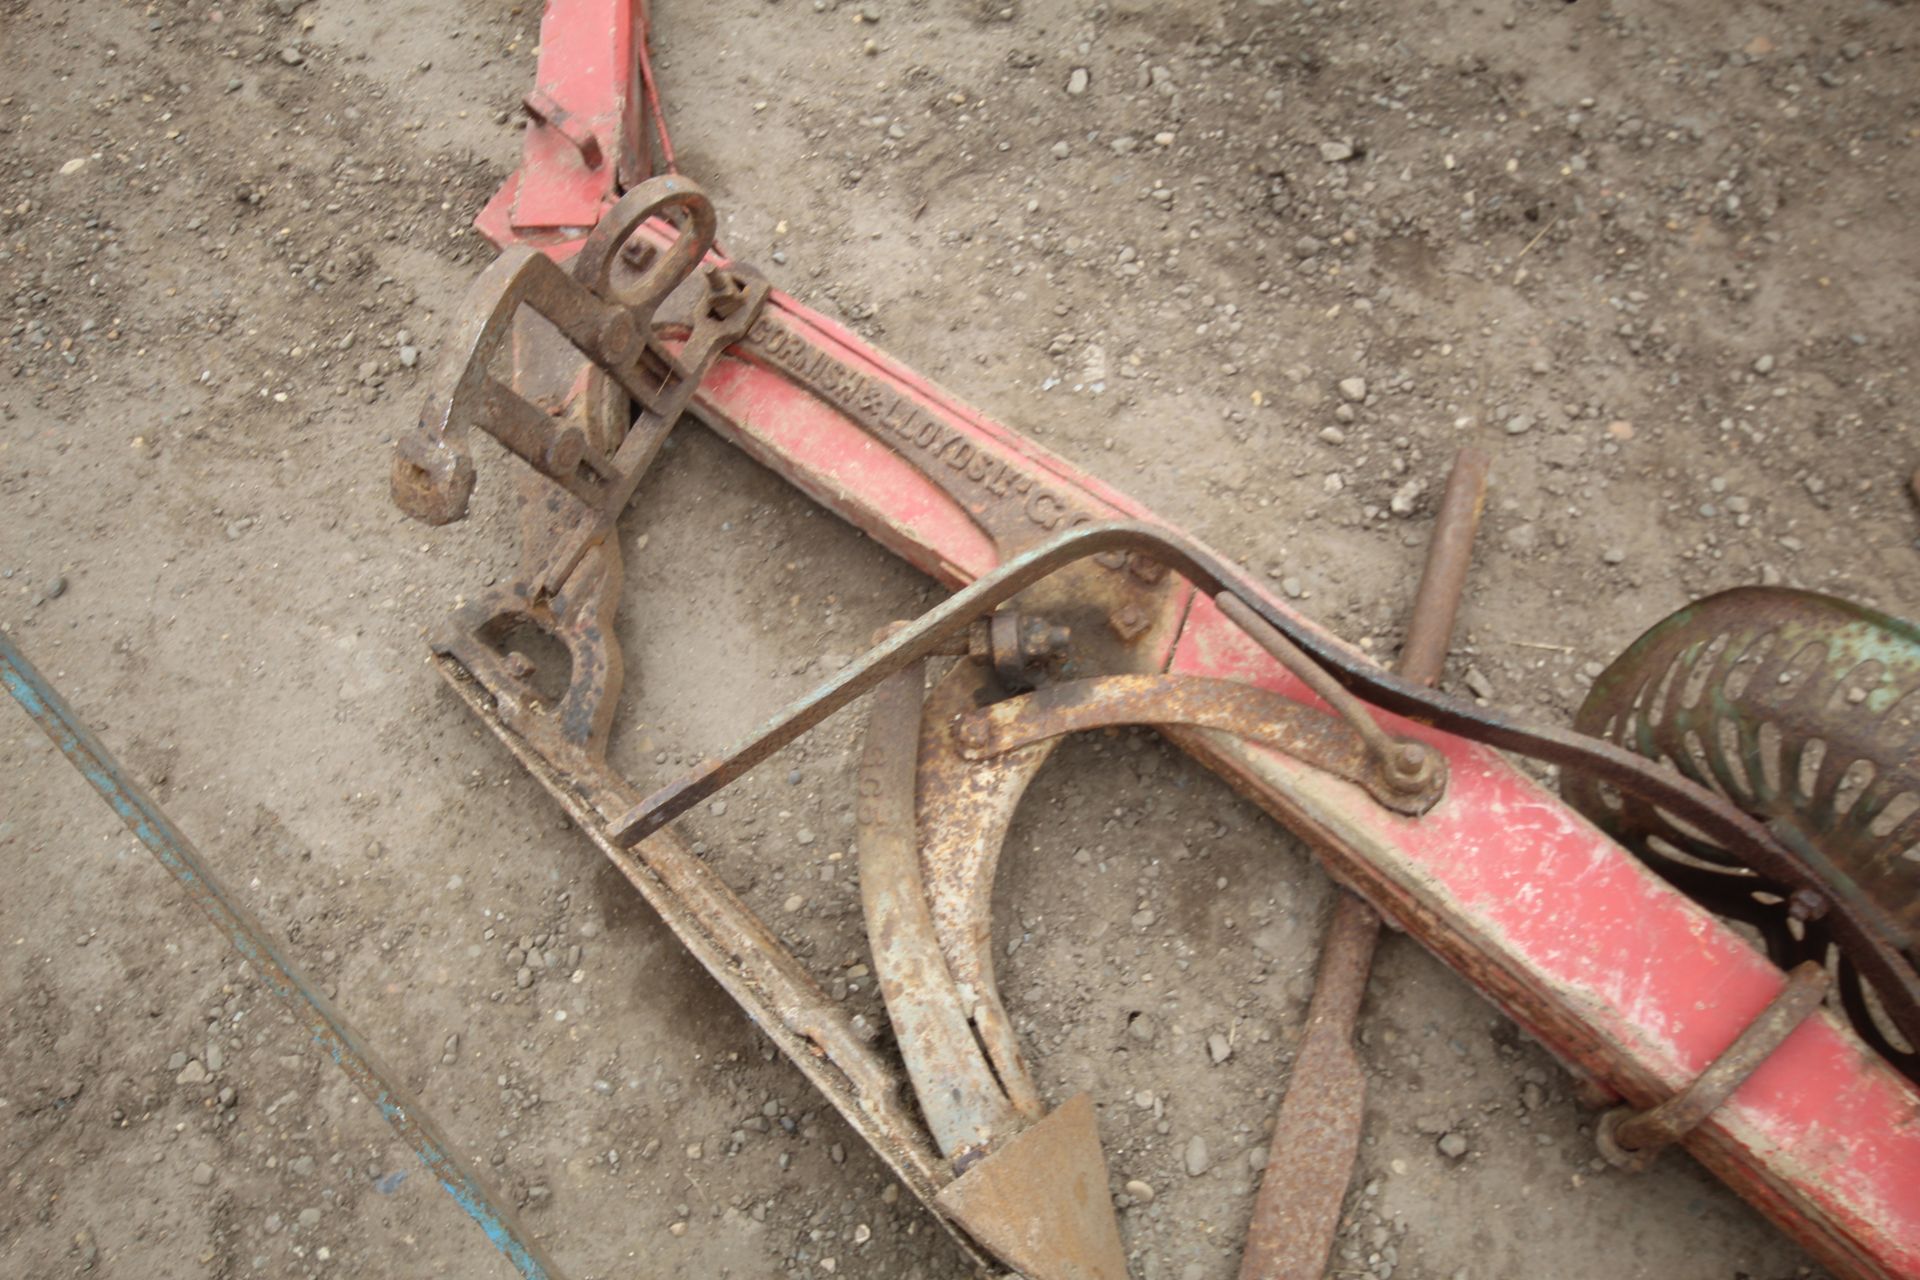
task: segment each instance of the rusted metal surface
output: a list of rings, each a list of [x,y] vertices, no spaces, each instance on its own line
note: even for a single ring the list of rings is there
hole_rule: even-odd
[[[4,633],[0,631],[0,683],[164,867],[322,1051],[379,1110],[401,1142],[412,1150],[439,1184],[526,1280],[562,1280],[562,1274],[508,1208],[498,1202],[455,1152],[431,1116],[350,1025],[323,992],[287,956],[209,866],[198,849],[118,763]]]
[[[657,829],[731,782],[884,678],[964,632],[970,622],[1066,564],[1111,551],[1143,554],[1179,573],[1216,603],[1218,610],[1271,655],[1293,649],[1348,692],[1394,714],[1418,718],[1445,732],[1594,775],[1619,790],[1655,805],[1793,890],[1820,892],[1825,881],[1818,868],[1720,795],[1629,750],[1573,731],[1531,725],[1386,673],[1308,630],[1270,604],[1245,575],[1197,546],[1146,524],[1118,521],[1079,526],[1020,556],[956,593],[780,714],[731,751],[659,790],[615,820],[610,833],[615,842],[630,843]],[[1873,985],[1891,1021],[1910,1041],[1920,1035],[1920,978],[1910,961],[1847,900],[1838,900],[1826,914],[1835,939]],[[1355,707],[1347,722],[1372,727],[1370,746],[1386,759],[1390,780],[1411,787],[1431,765],[1432,748],[1417,742],[1392,743],[1374,723],[1371,709]]]
[[[656,312],[695,272],[711,246],[716,223],[711,204],[697,186],[679,177],[652,180],[625,196],[585,242],[570,271],[525,246],[507,250],[475,280],[463,309],[467,318],[456,346],[463,354],[431,392],[416,427],[395,450],[394,499],[408,513],[435,525],[463,518],[475,478],[466,432],[477,425],[584,505],[602,514],[621,511],[651,456],[642,444],[610,458],[589,447],[582,432],[554,425],[550,415],[492,376],[493,365],[523,307],[546,319],[598,368],[615,379],[652,418],[670,423],[683,411],[704,368],[718,351],[746,331],[766,287],[738,281],[738,306],[716,298],[696,316],[684,352],[671,353],[654,332]],[[631,269],[619,252],[642,222],[671,210],[685,219],[687,228],[641,270]]]
[[[702,266],[716,226],[711,205],[695,184],[670,176],[646,183],[623,198],[586,240],[567,271],[527,247],[510,249],[475,282],[461,345],[466,357],[431,391],[416,429],[397,444],[393,468],[394,499],[407,512],[432,524],[463,518],[475,479],[468,432],[478,426],[530,466],[521,494],[523,544],[520,567],[512,579],[478,595],[433,633],[435,650],[454,656],[495,695],[501,716],[581,779],[598,778],[623,679],[622,656],[611,638],[624,575],[614,525],[714,357],[748,328],[766,293],[764,282]],[[572,415],[558,416],[496,379],[493,373],[525,313],[539,314],[595,365]],[[544,704],[529,659],[512,648],[512,636],[523,627],[543,632],[564,646],[569,657],[567,687],[552,707]],[[665,212],[682,217],[685,230],[666,245],[648,242],[637,266],[623,251],[638,227]],[[517,385],[537,381],[541,368],[528,369],[518,342],[513,349]],[[630,415],[621,391],[639,411]]]
[[[1596,1141],[1603,1156],[1616,1167],[1639,1173],[1651,1166],[1661,1152],[1691,1133],[1741,1087],[1822,1003],[1830,987],[1829,973],[1817,963],[1809,960],[1795,967],[1782,991],[1693,1082],[1665,1102],[1641,1112],[1619,1107],[1604,1114],[1596,1131]]]
[[[1386,776],[1376,756],[1350,722],[1288,698],[1240,682],[1187,676],[1123,675],[1059,682],[1032,693],[959,714],[952,723],[952,732],[967,759],[978,760],[1072,732],[1123,725],[1181,725],[1236,734],[1358,784],[1383,806],[1414,817],[1433,807],[1445,789],[1445,763],[1437,759],[1420,773],[1416,790]]]
[[[1454,632],[1455,621],[1472,560],[1474,544],[1484,506],[1492,459],[1489,451],[1475,444],[1460,448],[1451,466],[1427,545],[1426,556],[1397,667],[1404,678],[1430,687],[1440,680]]]
[[[1727,930],[1646,875],[1591,829],[1488,751],[1451,735],[1448,725],[1469,723],[1471,708],[1432,713],[1402,699],[1389,684],[1363,693],[1376,705],[1417,718],[1401,728],[1445,753],[1453,773],[1443,802],[1417,823],[1353,801],[1351,785],[1225,735],[1169,727],[1167,734],[1320,849],[1334,868],[1554,1048],[1636,1102],[1655,1103],[1699,1070],[1699,1047],[1780,981]],[[692,403],[716,432],[887,547],[950,586],[973,581],[1072,521],[1134,516],[1165,530],[1145,509],[968,407],[790,298],[773,293],[747,336],[717,363]],[[1817,1018],[1769,1070],[1687,1139],[1690,1150],[1841,1273],[1860,1276],[1920,1276],[1920,1140],[1908,1140],[1915,1094]],[[554,734],[536,751],[502,716],[512,706],[443,655],[440,669],[771,1036],[922,1199],[933,1205],[946,1165],[892,1098],[904,1083],[853,1038],[793,982],[771,998],[763,981],[806,976],[786,952],[754,953],[753,918],[667,831],[625,850],[603,828],[639,804],[631,788]],[[1093,670],[1164,670],[1227,676],[1305,696],[1186,576],[1178,560],[1113,547],[1029,586],[1022,602],[1070,625]],[[1269,622],[1292,621],[1308,654],[1353,654],[1257,594]],[[1577,867],[1583,893],[1571,903],[1513,889]],[[1490,715],[1481,732],[1501,747],[1529,732]],[[1530,731],[1550,751],[1578,754],[1548,731]],[[1620,911],[1633,921],[1631,948],[1618,947]],[[673,232],[648,224],[636,234],[666,244]]]
[[[1269,1140],[1268,1155],[1242,1257],[1240,1280],[1317,1280],[1323,1274],[1358,1150],[1365,1079],[1353,1042],[1354,1023],[1366,986],[1381,918],[1366,904],[1344,892],[1336,904],[1323,945],[1308,1015],[1281,1110]]]
[[[1818,875],[1812,882],[1791,880],[1679,821],[1650,800],[1620,795],[1588,776],[1570,776],[1565,791],[1576,806],[1704,905],[1759,928],[1777,964],[1824,961],[1836,937],[1834,903],[1886,942],[1911,954],[1920,929],[1920,627],[1861,606],[1812,592],[1754,587],[1724,592],[1690,605],[1651,629],[1597,679],[1575,726],[1673,767],[1764,823]],[[1904,996],[1886,991],[1842,940],[1838,992],[1857,1030],[1907,1073],[1920,1079],[1920,1036]]]
[[[639,792],[606,765],[573,751],[558,759],[520,733],[501,715],[493,695],[452,656],[438,655],[438,673],[567,813],[704,967],[918,1199],[928,1204],[952,1176],[951,1168],[904,1102],[908,1081],[856,1031],[843,1005],[831,998],[761,920],[673,830],[662,831],[630,849],[615,844],[603,834],[607,816],[632,804]],[[982,1266],[991,1261],[968,1237],[956,1235],[957,1242]]]
[[[620,843],[642,838],[711,796],[896,671],[953,643],[979,618],[1070,564],[1115,554],[1173,564],[1190,582],[1232,603],[1222,605],[1271,652],[1285,652],[1318,694],[1322,692],[1363,740],[1389,786],[1411,797],[1427,791],[1439,766],[1435,753],[1422,742],[1395,740],[1380,730],[1369,711],[1323,666],[1366,686],[1368,665],[1329,645],[1313,656],[1300,652],[1295,640],[1234,593],[1258,595],[1245,576],[1196,546],[1143,524],[1115,521],[1080,525],[1009,560],[997,570],[978,579],[878,645],[772,719],[736,747],[661,788],[616,821],[610,835]]]
[[[987,655],[993,663],[996,676],[1006,689],[1017,691],[1031,688],[1044,677],[1048,669],[1065,657],[1071,637],[1071,628],[1050,624],[1044,619],[1009,609],[1001,609],[987,619]]]
[[[1353,1031],[1382,923],[1375,908],[1350,891],[1340,891],[1324,941],[1306,1031],[1272,1135],[1240,1269],[1241,1280],[1317,1280],[1325,1270],[1358,1150],[1366,1095],[1365,1076],[1353,1044]],[[1485,450],[1471,444],[1456,454],[1436,517],[1399,664],[1402,676],[1431,687],[1443,671],[1483,509],[1491,458]]]
[[[463,516],[474,479],[467,430],[478,425],[527,463],[521,487],[522,558],[517,577],[458,610],[432,634],[441,673],[591,836],[696,956],[920,1199],[928,1202],[953,1172],[901,1101],[905,1082],[752,912],[671,832],[663,832],[629,851],[599,837],[605,822],[636,804],[639,793],[606,762],[606,739],[622,687],[622,655],[612,636],[623,575],[614,524],[712,359],[750,326],[767,290],[749,275],[704,265],[714,226],[711,208],[696,186],[676,177],[648,183],[625,197],[579,248],[566,272],[528,251],[511,251],[475,284],[466,334],[467,362],[431,393],[419,428],[395,450],[395,499],[408,512],[432,522]],[[514,644],[520,627],[538,628],[567,647],[571,672],[565,692],[552,707],[542,698],[531,662]],[[685,227],[662,238],[656,221],[640,253],[625,251],[635,229],[663,210],[678,213]],[[565,350],[529,341],[518,321],[531,311],[565,336]],[[492,371],[512,341],[513,385],[496,383]],[[572,365],[584,353],[593,362],[583,378]],[[975,1259],[987,1259],[969,1239],[955,1236]],[[521,393],[532,386],[548,390],[537,403]]]
[[[1127,1272],[1090,1097],[1080,1093],[989,1155],[940,1192],[935,1201],[942,1211],[1002,1260],[1032,1280],[1125,1280]]]
[[[923,1117],[957,1176],[935,1200],[966,1233],[1032,1280],[1068,1280],[1125,1274],[1114,1208],[1106,1192],[1108,1178],[1090,1102],[1083,1094],[1045,1115],[1003,1018],[1001,1050],[1011,1056],[1004,1087],[987,1057],[995,1027],[975,1039],[976,990],[998,1012],[999,1004],[989,970],[972,991],[957,982],[935,931],[917,846],[921,829],[944,829],[937,815],[922,823],[917,812],[927,793],[916,785],[923,740],[924,666],[916,661],[883,681],[873,695],[857,783],[856,822],[863,902],[876,975]],[[948,688],[981,688],[1002,663],[985,654],[955,664],[963,678],[941,682]]]
[[[924,664],[915,662],[882,682],[871,699],[867,731],[857,778],[856,839],[864,914],[875,973],[919,1107],[941,1151],[961,1170],[1016,1132],[1022,1123],[975,1039],[961,995],[940,948],[923,885],[916,831],[916,783],[925,677]]]
[[[905,666],[931,655],[966,635],[973,622],[1067,566],[1107,554],[1159,550],[1162,536],[1146,526],[1115,522],[1101,525],[1081,525],[1015,557],[953,595],[840,670],[824,684],[772,718],[732,750],[699,766],[653,793],[614,822],[609,834],[618,843],[641,839],[731,783],[815,725]]]
[[[1434,793],[1436,787],[1444,787],[1443,764],[1436,752],[1416,741],[1394,739],[1377,724],[1371,711],[1330,673],[1317,665],[1284,633],[1231,591],[1220,591],[1214,599],[1221,612],[1246,632],[1257,644],[1328,704],[1362,738],[1378,781],[1410,802]],[[1431,807],[1431,800],[1412,811],[1419,812]]]
[[[1005,693],[988,661],[956,663],[929,691],[920,733],[916,809],[922,880],[940,949],[960,993],[960,1000],[1012,1104],[1025,1118],[1038,1120],[1044,1109],[997,988],[991,927],[993,886],[1009,826],[1025,789],[1055,748],[1053,739],[978,762],[965,758],[949,727],[956,716]]]
[[[1258,778],[1242,792],[1312,845],[1336,876],[1570,1063],[1637,1107],[1655,1105],[1693,1078],[1782,984],[1782,975],[1747,939],[1671,888],[1492,753],[1435,732],[1452,770],[1448,797],[1416,824],[1347,801],[1348,785],[1225,736],[1170,730],[1177,744],[1230,779]],[[1836,1276],[1920,1278],[1920,1094],[1853,1035],[1826,1019],[1812,1019],[1762,1075],[1684,1140],[1691,1154],[1816,1255]],[[1287,691],[1291,682],[1237,628],[1203,603],[1197,607],[1173,669],[1235,675]],[[1579,894],[1554,892],[1577,881]]]

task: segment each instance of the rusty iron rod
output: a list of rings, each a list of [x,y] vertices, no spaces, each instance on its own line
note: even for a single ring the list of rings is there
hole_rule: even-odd
[[[1696,1079],[1665,1102],[1641,1112],[1619,1107],[1603,1116],[1595,1138],[1604,1158],[1617,1167],[1638,1173],[1648,1168],[1663,1150],[1685,1137],[1727,1100],[1822,1003],[1830,987],[1830,976],[1818,961],[1808,960],[1797,966],[1774,999]]]
[[[1381,919],[1369,904],[1342,889],[1325,936],[1303,1039],[1273,1132],[1241,1262],[1240,1280],[1320,1280],[1331,1247],[1359,1145],[1365,1093],[1365,1073],[1353,1044],[1353,1024],[1366,988]]]
[[[319,990],[282,952],[206,864],[199,851],[119,765],[5,634],[0,632],[0,678],[11,695],[223,933],[234,948],[307,1029],[313,1039],[381,1113],[397,1135],[417,1155],[435,1179],[526,1280],[564,1280],[508,1209],[497,1203],[454,1152],[434,1122]]]
[[[1427,786],[1433,769],[1429,749],[1419,742],[1396,740],[1378,725],[1366,703],[1317,664],[1277,628],[1230,591],[1220,591],[1214,601],[1224,615],[1242,629],[1251,639],[1317,695],[1362,738],[1385,783],[1406,793],[1418,792]]]
[[[1359,896],[1340,889],[1323,945],[1303,1039],[1273,1132],[1242,1259],[1239,1280],[1318,1280],[1324,1273],[1359,1147],[1365,1100],[1365,1076],[1353,1043],[1353,1028],[1364,994],[1381,926],[1379,914]],[[1426,686],[1436,683],[1443,669],[1484,503],[1490,456],[1471,444],[1456,455],[1437,514],[1400,661],[1401,675]]]
[[[1489,452],[1476,444],[1461,448],[1454,461],[1438,509],[1398,666],[1403,677],[1429,686],[1437,683],[1443,671],[1483,509],[1491,460]]]

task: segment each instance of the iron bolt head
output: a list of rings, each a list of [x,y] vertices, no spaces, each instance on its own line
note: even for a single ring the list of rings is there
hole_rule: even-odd
[[[1148,616],[1138,604],[1128,603],[1110,616],[1110,625],[1115,634],[1124,642],[1130,643],[1147,630],[1150,624]]]
[[[1818,892],[1804,887],[1795,890],[1788,899],[1789,918],[1803,923],[1822,919],[1827,914],[1829,907],[1828,900]]]
[[[586,441],[584,433],[578,427],[566,427],[555,431],[548,444],[545,455],[546,467],[549,474],[557,476],[570,476],[578,469],[585,455]]]
[[[1021,649],[1028,662],[1042,662],[1061,657],[1067,653],[1071,637],[1071,630],[1068,626],[1051,624],[1042,618],[1030,616],[1023,619],[1021,642]]]
[[[609,365],[627,365],[638,359],[642,348],[641,335],[631,316],[624,311],[616,311],[599,326],[598,341],[602,354]]]
[[[1138,581],[1147,585],[1157,584],[1166,577],[1167,571],[1165,566],[1136,552],[1129,557],[1128,568],[1131,575]]]
[[[1401,742],[1393,749],[1388,759],[1386,772],[1389,785],[1404,795],[1418,792],[1426,787],[1432,773],[1432,760],[1427,748],[1416,742]]]

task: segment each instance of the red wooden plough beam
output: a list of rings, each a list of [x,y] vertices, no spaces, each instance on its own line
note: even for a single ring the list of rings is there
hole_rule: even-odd
[[[1418,819],[1360,801],[1353,785],[1272,751],[1204,730],[1167,728],[1166,736],[1213,768],[1317,850],[1331,873],[1432,950],[1579,1072],[1641,1107],[1656,1104],[1695,1079],[1783,990],[1784,975],[1730,929],[1677,892],[1492,749],[1391,715],[1385,727],[1433,745],[1451,773],[1443,799]],[[788,296],[773,291],[748,335],[720,358],[696,392],[692,411],[714,431],[918,568],[957,588],[1075,524],[1123,518],[1175,531],[1147,510],[953,397]],[[1837,1273],[1920,1280],[1920,1094],[1829,1015],[1808,1018],[1684,1143],[1695,1156]],[[564,258],[626,179],[621,160],[638,147],[635,5],[625,0],[553,0],[544,25],[539,90],[524,166],[479,219],[496,244],[529,243]],[[1305,690],[1202,593],[1138,560],[1074,576],[1075,598],[1103,613],[1115,667],[1235,679],[1304,700]],[[742,930],[758,927],[741,903],[684,860],[670,830],[626,850],[606,834],[606,821],[496,720],[495,727],[576,814],[735,998],[763,1012],[755,991],[776,979],[802,1000],[806,979],[777,963],[761,976],[704,921],[718,908]],[[869,1083],[819,1050],[822,1035],[773,1026],[769,1032],[922,1198],[932,1200],[925,1152],[888,1139]],[[819,1018],[832,1008],[801,1000]],[[1283,601],[1263,602],[1291,619]]]
[[[1783,988],[1782,973],[1731,930],[1671,888],[1493,750],[1404,720],[1389,727],[1431,743],[1446,755],[1452,777],[1442,803],[1415,820],[1357,801],[1351,784],[1235,739],[1176,729],[1166,732],[1315,847],[1333,873],[1452,966],[1564,1059],[1638,1105],[1656,1104],[1702,1071]],[[953,586],[971,579],[1019,548],[1023,522],[1033,543],[1080,513],[1158,523],[1152,513],[958,402],[777,290],[750,338],[723,358],[696,394],[693,411],[715,431],[908,560]],[[1811,1019],[1686,1144],[1699,1159],[1835,1270],[1850,1275],[1920,1277],[1920,1094],[1828,1016]],[[1206,598],[1173,592],[1143,634],[1164,634],[1164,670],[1246,681],[1298,697],[1305,691]]]

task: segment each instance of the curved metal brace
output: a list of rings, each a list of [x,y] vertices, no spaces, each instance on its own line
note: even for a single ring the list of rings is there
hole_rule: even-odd
[[[672,319],[661,314],[670,296],[697,273],[713,242],[717,222],[711,203],[695,183],[669,174],[632,189],[595,227],[569,272],[526,245],[509,249],[475,281],[463,312],[470,316],[456,347],[465,354],[428,397],[417,427],[396,445],[392,473],[394,500],[408,513],[435,525],[464,518],[476,478],[468,441],[472,426],[486,431],[533,469],[522,484],[523,562],[514,580],[488,591],[455,613],[434,635],[434,649],[455,658],[496,697],[502,720],[551,756],[577,750],[601,760],[622,684],[622,654],[611,638],[622,585],[622,564],[613,527],[711,362],[724,347],[746,334],[768,292],[766,283],[739,271],[712,271],[690,309],[676,305]],[[494,377],[490,366],[513,335],[524,308],[546,319],[589,362],[586,395],[577,419],[557,417]],[[539,629],[564,645],[571,661],[567,690],[552,708],[541,705],[524,656],[504,651],[502,641],[521,624]],[[678,214],[680,234],[661,249],[634,235],[644,224],[664,214]],[[561,370],[571,372],[570,355],[560,348]]]
[[[916,661],[887,679],[875,693],[859,772],[857,819],[862,895],[874,965],[903,1060],[929,1129],[957,1175],[935,1198],[941,1209],[1004,1262],[1039,1280],[1125,1280],[1126,1266],[1091,1101],[1082,1093],[1050,1113],[1038,1101],[1000,1013],[1005,1040],[997,1052],[1011,1067],[999,1080],[973,1030],[986,1006],[975,1000],[971,1012],[938,938],[917,847],[925,752],[948,740],[945,734],[926,730],[948,720],[952,699],[995,687],[988,664],[962,661],[939,686],[949,714],[924,717],[924,665]],[[1001,760],[973,766],[948,753],[937,777],[985,779],[985,792],[1012,795],[978,812],[1006,813],[1049,748],[1044,744],[1019,753],[1011,770]],[[997,855],[1004,824],[982,851]],[[936,847],[935,864],[955,846]],[[991,868],[975,882],[991,883]]]
[[[1819,1008],[1829,991],[1830,975],[1815,961],[1806,961],[1794,968],[1781,992],[1697,1078],[1663,1103],[1643,1111],[1617,1107],[1604,1114],[1596,1131],[1596,1145],[1611,1165],[1632,1172],[1644,1172],[1666,1148],[1683,1139],[1729,1099],[1790,1035]]]
[[[974,1038],[961,996],[939,947],[922,880],[916,840],[915,797],[924,689],[924,666],[917,662],[886,680],[874,694],[857,780],[856,821],[862,902],[877,978],[907,1071],[936,1144],[958,1170],[1012,1136],[1025,1125],[1007,1099]]]
[[[967,759],[981,760],[1076,731],[1130,725],[1172,724],[1222,731],[1253,741],[1360,785],[1383,806],[1412,817],[1429,811],[1445,792],[1445,761],[1437,759],[1418,791],[1406,792],[1386,778],[1372,750],[1347,721],[1276,693],[1244,682],[1196,676],[1127,674],[1067,681],[959,715],[951,728]]]
[[[1047,740],[976,762],[965,758],[948,727],[957,714],[1002,691],[987,662],[963,661],[955,664],[930,690],[920,731],[916,810],[922,876],[936,934],[967,1013],[1011,1102],[1023,1116],[1037,1120],[1045,1111],[997,989],[992,942],[992,894],[997,865],[1013,815],[1030,782],[1058,744]]]
[[[1064,682],[981,707],[1000,686],[984,662],[960,662],[936,685],[927,702],[920,734],[917,817],[922,882],[954,995],[971,1021],[1010,1100],[1030,1120],[1044,1111],[997,987],[992,934],[992,892],[1008,829],[1024,792],[1061,737],[1075,731],[1132,724],[1180,724],[1228,732],[1273,748],[1364,786],[1381,802],[1402,812],[1425,812],[1442,794],[1445,772],[1434,774],[1432,791],[1413,802],[1381,778],[1363,739],[1338,718],[1278,694],[1239,682],[1187,676],[1120,675]],[[882,714],[877,700],[905,676],[894,676],[876,694],[875,716]],[[863,891],[870,888],[863,854]],[[883,941],[872,934],[878,957]],[[863,780],[861,805],[869,803]]]

